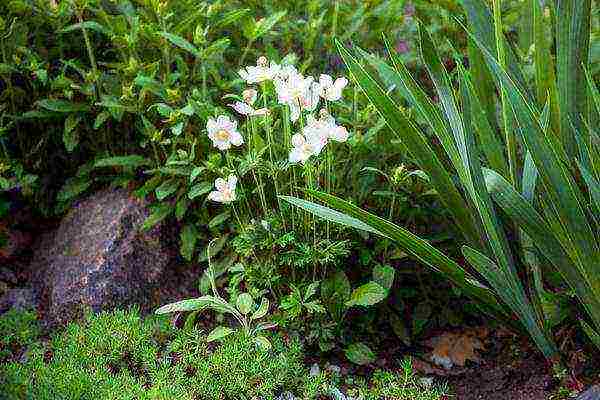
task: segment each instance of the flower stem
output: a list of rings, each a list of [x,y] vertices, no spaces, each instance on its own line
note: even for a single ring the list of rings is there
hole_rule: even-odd
[[[270,117],[268,112],[264,117],[265,119],[266,133],[269,149],[269,154],[271,167],[274,171],[276,167],[274,162],[273,151],[273,142],[271,128],[271,122]],[[281,201],[279,197],[280,193],[278,182],[278,171],[275,171],[273,178],[275,189],[275,193],[278,206],[279,213],[283,224],[284,229],[287,233],[287,228],[285,218],[282,210]],[[268,105],[267,96],[267,87],[263,82],[261,85],[263,101],[263,106],[266,110]]]
[[[263,187],[262,176],[259,169],[258,179],[253,167],[251,171],[259,192],[259,197],[265,218],[267,215],[267,211],[266,200]],[[258,156],[258,150],[256,144],[254,140],[255,134],[254,122],[251,116],[250,119],[250,136],[249,143],[253,143],[253,149]]]
[[[288,106],[283,106],[283,123],[285,142],[286,149],[289,149],[291,146],[291,132],[290,121],[289,110]],[[290,194],[296,197],[295,191],[296,185],[297,187],[295,170],[292,166],[292,185],[290,189]],[[295,231],[295,217],[296,213],[294,207],[291,207],[292,221],[292,231]]]

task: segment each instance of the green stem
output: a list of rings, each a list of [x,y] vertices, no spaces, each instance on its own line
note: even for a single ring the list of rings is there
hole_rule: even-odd
[[[268,113],[263,117],[265,118],[266,134],[268,143],[269,151],[269,156],[272,170],[275,170],[276,166],[275,165],[273,153],[273,143],[271,125],[270,117]],[[287,233],[287,227],[284,215],[282,210],[281,201],[279,197],[280,193],[278,181],[278,171],[275,171],[273,178],[277,203],[280,216],[281,217],[284,229]],[[267,89],[266,85],[262,82],[261,87],[263,102],[263,106],[266,110],[268,105],[267,96]]]
[[[266,199],[264,192],[263,184],[262,179],[262,175],[259,169],[258,179],[253,167],[252,170],[252,174],[258,189],[259,193],[259,197],[265,218],[267,216],[267,212]],[[250,125],[250,138],[248,141],[249,143],[253,143],[253,149],[258,156],[258,151],[256,144],[254,140],[255,132],[254,122],[251,116],[249,119]]]
[[[285,145],[287,152],[291,147],[291,136],[292,138],[290,123],[289,109],[288,106],[283,106],[283,119],[284,135]],[[295,191],[297,185],[296,180],[296,176],[295,169],[296,168],[292,167],[292,182],[290,192],[292,196],[297,197]],[[295,218],[296,212],[294,207],[291,207],[292,221],[292,231],[295,231]]]
[[[253,41],[251,40],[249,40],[244,50],[240,59],[240,66],[243,66],[244,62],[251,47],[253,43]]]
[[[238,179],[239,184],[243,197],[245,206],[246,206],[247,210],[247,214],[251,219],[252,215],[251,208],[248,202],[248,201],[245,189],[241,180],[242,179]],[[225,157],[228,165],[232,172],[237,176],[237,172],[234,166],[233,165],[231,158],[226,153]]]

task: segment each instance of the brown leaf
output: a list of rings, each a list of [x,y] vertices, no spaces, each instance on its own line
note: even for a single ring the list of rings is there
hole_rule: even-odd
[[[476,331],[472,330],[468,332],[456,333],[447,332],[428,341],[428,343],[433,349],[431,354],[431,358],[433,362],[447,369],[449,369],[456,365],[463,367],[467,360],[478,362],[481,360],[476,350],[484,350],[484,345],[479,335],[486,337],[488,332],[482,331]]]

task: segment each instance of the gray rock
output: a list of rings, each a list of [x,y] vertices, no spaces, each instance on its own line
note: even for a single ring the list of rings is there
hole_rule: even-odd
[[[37,308],[38,303],[36,294],[33,289],[19,288],[17,289],[9,289],[0,299],[0,314],[12,309],[20,311],[33,310]]]
[[[590,388],[586,391],[579,395],[576,399],[577,400],[600,400],[600,385],[597,385]]]
[[[169,258],[168,252],[160,236],[164,228],[161,224],[148,231],[141,231],[141,227],[149,213],[145,202],[133,197],[126,189],[106,189],[76,204],[64,218],[56,232],[46,237],[36,252],[33,270],[38,271],[34,280],[47,303],[47,318],[50,324],[63,324],[81,316],[86,308],[98,311],[137,304],[143,309],[153,304],[152,299]]]

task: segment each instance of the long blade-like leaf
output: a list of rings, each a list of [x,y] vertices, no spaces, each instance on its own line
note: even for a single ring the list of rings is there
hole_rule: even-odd
[[[488,289],[483,287],[458,264],[424,240],[404,229],[394,224],[361,209],[350,203],[331,195],[307,189],[308,194],[330,206],[332,210],[314,203],[305,201],[301,202],[296,198],[281,195],[282,199],[296,205],[309,212],[333,222],[356,228],[355,222],[345,223],[347,221],[359,220],[362,224],[368,225],[371,232],[376,232],[395,241],[403,250],[431,268],[444,274],[459,287],[463,289],[466,294],[483,302],[488,312],[499,318],[505,318],[507,314]],[[332,211],[337,211],[347,215],[347,220],[343,220],[337,217],[331,219]]]
[[[440,195],[440,199],[452,215],[463,235],[472,243],[477,243],[480,237],[478,233],[477,224],[470,211],[468,205],[455,186],[451,176],[433,150],[424,134],[402,113],[400,109],[378,83],[340,43],[336,42],[339,51],[350,71],[352,76],[360,86],[390,128],[403,142],[422,169],[428,171],[432,184]]]

